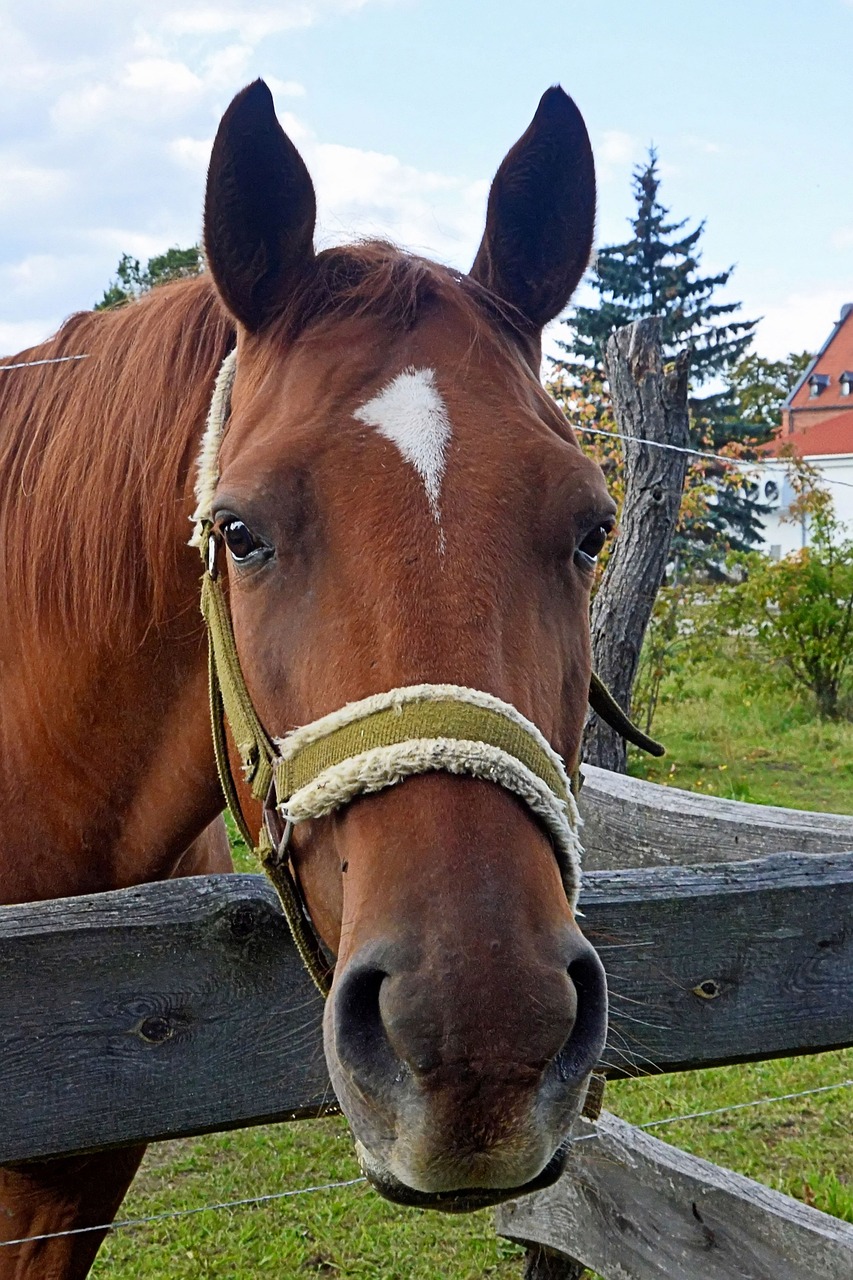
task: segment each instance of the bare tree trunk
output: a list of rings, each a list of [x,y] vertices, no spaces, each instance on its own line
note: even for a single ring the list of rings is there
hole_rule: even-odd
[[[643,639],[664,574],[679,510],[688,456],[629,438],[686,448],[689,444],[687,391],[689,355],[681,351],[673,364],[664,368],[661,353],[661,319],[655,316],[633,322],[610,337],[605,354],[605,369],[611,392],[616,420],[624,439],[625,495],[619,534],[592,607],[593,666],[620,706],[630,713],[631,696]],[[584,736],[584,758],[591,763],[620,773],[626,773],[626,745],[624,739],[593,713]]]

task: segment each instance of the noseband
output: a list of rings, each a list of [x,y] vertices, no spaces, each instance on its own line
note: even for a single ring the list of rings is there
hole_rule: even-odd
[[[525,803],[551,838],[569,905],[574,913],[580,882],[579,816],[575,799],[577,777],[570,783],[562,760],[536,726],[511,705],[486,692],[453,685],[426,684],[401,687],[357,701],[275,740],[269,736],[258,717],[244,680],[216,561],[221,540],[212,523],[212,503],[218,477],[218,453],[228,416],[237,354],[231,351],[218,374],[199,461],[193,544],[199,547],[205,566],[200,600],[209,638],[210,709],[217,768],[225,798],[239,829],[276,888],[300,956],[319,990],[326,996],[331,986],[331,967],[302,902],[290,856],[290,837],[296,823],[329,815],[357,798],[403,782],[409,777],[439,771],[483,779],[505,788]],[[263,826],[256,846],[243,811],[227,755],[226,722],[236,746],[246,784],[263,807]]]

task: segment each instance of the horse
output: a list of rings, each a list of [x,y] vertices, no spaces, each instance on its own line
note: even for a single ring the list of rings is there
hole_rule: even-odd
[[[588,611],[594,564],[615,519],[603,477],[540,384],[541,330],[568,302],[590,259],[596,179],[588,135],[576,104],[557,86],[545,92],[530,126],[502,161],[490,189],[483,240],[467,275],[374,240],[314,252],[315,194],[305,163],[278,123],[268,88],[258,80],[237,95],[220,122],[209,165],[204,216],[205,271],[116,309],[72,316],[50,340],[21,354],[0,381],[0,567],[4,615],[0,781],[3,817],[2,902],[16,904],[231,869],[220,817],[225,804],[209,726],[207,642],[198,602],[202,567],[189,526],[207,484],[207,536],[248,697],[271,740],[394,690],[459,689],[575,767],[592,676]],[[425,768],[288,827],[287,859],[318,946],[335,969],[323,1017],[327,1066],[368,1176],[381,1193],[404,1202],[461,1211],[522,1193],[559,1176],[567,1135],[605,1041],[607,999],[602,965],[576,923],[565,863],[531,801],[497,775],[444,765]],[[144,1152],[138,1147],[0,1170],[0,1233],[7,1242],[111,1222]],[[105,1232],[95,1230],[0,1248],[0,1277],[85,1277]],[[233,383],[211,451],[208,412],[218,370],[232,352]],[[231,741],[236,790],[255,837],[264,811],[247,788]]]

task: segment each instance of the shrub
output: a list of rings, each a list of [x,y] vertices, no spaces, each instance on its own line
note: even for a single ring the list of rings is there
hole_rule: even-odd
[[[780,663],[795,683],[811,692],[821,715],[834,720],[841,715],[845,685],[853,671],[853,543],[835,517],[830,498],[816,490],[804,490],[799,509],[809,512],[811,545],[776,562],[756,552],[733,557],[732,569],[741,573],[742,580],[718,592],[717,615],[720,626],[735,634],[743,647],[757,649],[760,657]]]

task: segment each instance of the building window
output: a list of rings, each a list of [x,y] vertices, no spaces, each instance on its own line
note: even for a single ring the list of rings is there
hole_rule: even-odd
[[[810,388],[810,395],[813,399],[819,395],[829,387],[830,379],[828,375],[818,374],[812,374],[808,380]]]
[[[842,396],[850,396],[853,392],[850,391],[853,386],[853,372],[849,371],[845,371],[840,378],[840,392]]]

